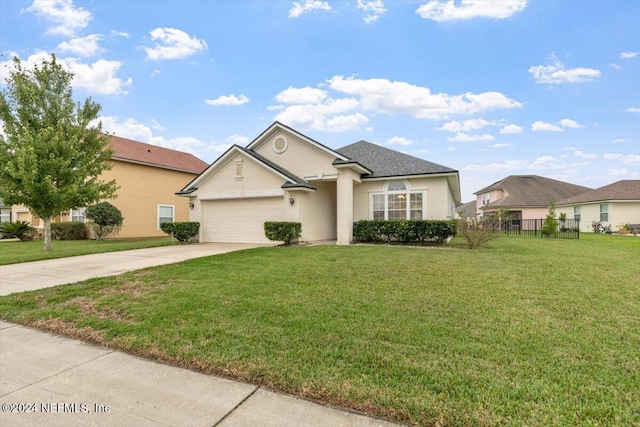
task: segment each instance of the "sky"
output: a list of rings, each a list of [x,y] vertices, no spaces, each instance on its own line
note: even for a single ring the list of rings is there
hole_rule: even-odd
[[[74,98],[80,101],[90,97],[101,105],[102,129],[118,136],[189,152],[211,163],[234,143],[245,146],[276,120],[333,149],[364,140],[459,170],[463,203],[475,199],[475,192],[509,175],[538,175],[595,188],[624,179],[640,179],[640,1],[502,0],[338,1],[143,1],[1,0],[0,5],[0,89],[4,89],[15,56],[28,68],[54,54],[73,75]]]

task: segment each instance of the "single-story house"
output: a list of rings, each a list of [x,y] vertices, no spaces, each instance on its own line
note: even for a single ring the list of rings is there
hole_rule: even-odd
[[[337,149],[332,149],[276,121],[245,147],[234,145],[177,194],[188,198],[192,205],[191,220],[201,223],[199,238],[201,242],[244,242],[261,243],[270,242],[264,237],[264,221],[293,221],[302,223],[302,241],[327,241],[336,240],[338,244],[349,244],[352,240],[354,221],[365,219],[446,219],[455,216],[455,207],[460,201],[459,172],[453,169],[363,141]]]
[[[551,202],[557,202],[590,190],[590,188],[548,178],[536,175],[512,175],[496,182],[474,193],[476,197],[476,207],[478,214],[483,216],[492,215],[499,210],[509,210],[513,220],[528,219],[540,219],[546,217]]]
[[[115,151],[110,160],[112,169],[103,172],[101,178],[106,181],[114,179],[119,187],[116,198],[108,201],[120,210],[124,218],[123,227],[115,237],[153,237],[166,235],[160,229],[160,223],[171,221],[188,221],[190,207],[185,199],[175,195],[175,188],[188,183],[209,165],[204,161],[191,154],[111,135],[110,147]],[[25,206],[12,206],[12,220],[28,221],[33,226],[40,229],[44,226],[42,219],[32,216]],[[54,221],[85,221],[84,208],[61,213]]]
[[[605,227],[611,226],[613,232],[619,231],[620,225],[625,224],[640,225],[640,180],[622,180],[593,190],[587,191],[566,199],[557,202],[557,214],[565,213],[568,218],[580,219],[580,231],[593,232],[592,222],[599,222]]]

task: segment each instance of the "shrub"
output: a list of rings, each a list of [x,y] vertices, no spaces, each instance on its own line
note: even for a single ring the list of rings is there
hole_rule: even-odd
[[[450,237],[455,236],[458,224],[456,220],[360,220],[354,224],[354,237],[357,242],[368,242],[375,243],[384,242],[389,243],[394,242],[406,244],[411,243],[418,243],[423,245],[429,242],[435,242],[442,244]]]
[[[301,223],[297,222],[276,222],[266,221],[264,225],[265,236],[272,241],[282,241],[286,245],[290,245],[292,241],[301,237]]]
[[[17,238],[24,241],[32,240],[36,232],[35,228],[31,227],[29,222],[23,221],[17,221],[15,222],[5,222],[0,225],[0,234],[2,237],[7,239],[12,238]]]
[[[199,231],[200,223],[196,222],[165,222],[160,225],[161,230],[167,234],[177,239],[179,242],[184,243],[188,242],[190,239],[198,235]]]
[[[51,224],[52,238],[59,240],[82,240],[87,239],[87,227],[85,223],[79,222],[60,222]]]
[[[102,202],[86,208],[85,217],[91,221],[89,223],[95,234],[97,240],[100,240],[110,234],[117,233],[120,229],[123,223],[123,218],[119,209],[108,202]]]
[[[470,250],[482,247],[488,242],[496,238],[497,234],[494,232],[500,221],[497,217],[491,216],[489,217],[482,217],[482,219],[476,220],[461,221],[459,228],[459,235],[464,238]]]

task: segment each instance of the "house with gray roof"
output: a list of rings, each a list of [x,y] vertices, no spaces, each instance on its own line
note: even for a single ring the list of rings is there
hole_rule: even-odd
[[[457,170],[364,141],[333,149],[276,121],[245,147],[232,146],[205,170],[176,194],[189,198],[191,209],[190,220],[200,222],[200,242],[230,242],[267,243],[263,225],[265,221],[293,221],[302,223],[302,240],[311,242],[336,240],[338,244],[349,244],[352,239],[354,221],[365,219],[446,219],[454,216],[461,197],[459,175]]]
[[[566,214],[567,218],[579,218],[581,231],[593,232],[592,222],[600,222],[604,228],[610,226],[613,232],[620,231],[623,225],[628,225],[632,228],[640,229],[640,180],[622,180],[599,188],[581,193],[557,202],[557,212]]]
[[[511,175],[496,182],[474,193],[476,197],[476,209],[482,215],[492,215],[499,210],[508,210],[514,219],[536,219],[545,218],[551,202],[557,202],[590,190],[590,188],[536,175]]]

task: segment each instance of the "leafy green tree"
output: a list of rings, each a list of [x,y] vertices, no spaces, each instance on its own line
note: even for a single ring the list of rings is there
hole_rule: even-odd
[[[93,204],[100,200],[114,197],[117,188],[115,181],[106,182],[100,179],[100,174],[111,167],[106,162],[114,152],[108,148],[109,140],[101,131],[102,123],[94,124],[101,107],[89,98],[82,102],[75,103],[72,97],[71,81],[74,75],[64,70],[53,54],[50,61],[44,60],[32,70],[25,69],[18,58],[14,58],[13,67],[7,80],[7,88],[0,92],[0,121],[4,134],[0,133],[0,196],[6,204],[24,204],[32,214],[44,220],[44,250],[51,250],[51,220],[62,212]]]
[[[86,209],[85,214],[86,218],[90,220],[89,224],[96,236],[98,241],[112,233],[117,233],[120,229],[123,223],[123,218],[120,210],[116,207],[108,202],[101,202]]]
[[[542,236],[548,238],[553,237],[558,230],[559,223],[556,217],[556,206],[555,202],[551,201],[549,207],[549,211],[545,218],[544,222],[542,226],[541,231]]]

